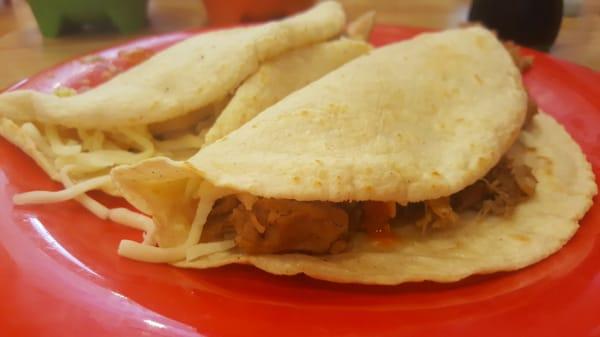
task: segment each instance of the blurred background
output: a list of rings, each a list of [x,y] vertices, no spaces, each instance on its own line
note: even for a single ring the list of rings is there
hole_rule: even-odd
[[[63,6],[73,9],[71,3],[81,4],[87,0],[0,0],[0,87],[5,87],[39,71],[72,57],[141,36],[175,31],[212,25],[229,25],[241,21],[256,21],[283,16],[312,4],[313,0],[227,0],[88,0],[100,6],[110,3],[139,2],[143,12],[141,18],[130,13],[120,19],[122,24],[118,29],[102,26],[91,30],[85,25],[83,31],[71,23],[62,26],[61,30],[54,29],[61,24],[52,21],[52,12]],[[556,6],[548,11],[536,9],[527,13],[518,29],[523,33],[522,24],[531,26],[534,19],[546,24],[558,15],[557,27],[558,35],[549,50],[552,55],[600,71],[600,0],[487,0],[473,0],[481,5],[478,19],[485,18],[486,13],[481,14],[481,8],[487,9],[487,15],[499,12],[489,4],[505,3],[508,10],[514,9],[516,5],[528,2],[546,6],[550,3],[562,5],[562,12],[557,12]],[[351,19],[369,10],[377,10],[376,22],[380,24],[440,29],[457,26],[468,19],[472,2],[468,0],[340,0]],[[48,36],[44,38],[39,28]]]

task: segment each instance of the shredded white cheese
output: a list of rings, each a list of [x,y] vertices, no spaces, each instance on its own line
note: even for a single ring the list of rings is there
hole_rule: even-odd
[[[199,242],[201,234],[209,214],[216,200],[230,193],[227,190],[218,188],[207,182],[203,181],[198,189],[197,195],[200,197],[194,219],[192,223],[188,237],[186,241],[186,245],[193,245]]]
[[[110,176],[102,176],[90,179],[59,191],[34,191],[17,194],[13,198],[13,202],[18,205],[28,204],[51,203],[55,203],[72,199],[88,191],[100,188],[110,182]]]
[[[108,219],[135,229],[141,230],[147,232],[153,231],[155,225],[152,219],[140,213],[135,212],[130,210],[126,208],[116,208],[108,210]]]
[[[208,216],[216,200],[228,194],[228,190],[217,188],[207,182],[203,182],[197,189],[197,194],[199,197],[196,212],[186,239],[185,243],[179,246],[168,248],[156,247],[152,245],[152,235],[147,233],[143,243],[137,243],[132,241],[126,240],[121,241],[119,248],[119,254],[125,257],[146,262],[162,263],[167,262],[173,263],[178,261],[195,259],[218,252],[225,251],[235,247],[235,241],[231,240],[227,240],[218,242],[202,243],[198,243]],[[187,184],[197,186],[197,182],[191,181]]]
[[[14,203],[19,205],[26,204],[53,203],[74,199],[99,218],[107,219],[144,232],[144,237],[141,243],[125,240],[120,243],[118,251],[120,255],[136,260],[155,263],[174,262],[197,259],[218,252],[229,250],[236,245],[234,240],[205,243],[198,243],[208,216],[216,200],[228,194],[227,190],[217,188],[198,179],[189,179],[183,198],[198,199],[196,212],[184,244],[176,247],[164,248],[155,246],[157,229],[152,218],[125,208],[109,209],[96,200],[87,195],[88,191],[112,187],[109,171],[116,166],[124,164],[133,164],[161,153],[188,151],[201,148],[204,141],[204,134],[184,134],[172,139],[158,140],[150,133],[148,127],[138,127],[118,129],[109,131],[98,130],[66,129],[61,126],[49,125],[37,126],[33,123],[24,123],[19,128],[36,143],[59,173],[59,177],[54,177],[64,185],[64,189],[59,191],[34,191],[18,194],[13,197]],[[72,178],[78,181],[75,185]]]
[[[99,218],[104,219],[108,218],[109,209],[84,193],[74,198],[77,201],[96,216]],[[65,187],[69,187],[73,186],[73,183],[69,176],[69,172],[72,170],[73,166],[64,166],[59,173],[61,181]]]
[[[80,145],[66,145],[63,141],[56,127],[52,125],[46,124],[44,126],[45,132],[51,147],[52,151],[58,156],[67,156],[74,155],[80,153],[82,149]]]
[[[187,248],[186,253],[186,261],[191,261],[203,256],[205,256],[219,252],[226,251],[236,246],[235,240],[226,240],[222,241],[197,244],[193,246]]]
[[[181,246],[170,248],[161,248],[144,244],[129,240],[122,240],[119,245],[118,250],[118,254],[124,257],[144,262],[159,263],[165,263],[185,260],[187,247]]]
[[[97,201],[86,195],[83,194],[75,198],[75,199],[87,209],[99,218],[103,219],[107,219],[109,214],[109,209]]]

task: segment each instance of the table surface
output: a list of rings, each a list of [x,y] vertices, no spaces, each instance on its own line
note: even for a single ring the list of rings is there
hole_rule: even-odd
[[[144,35],[168,32],[206,25],[208,19],[201,0],[150,0],[149,7],[150,26],[137,34],[129,35],[122,35],[114,33],[77,35],[52,39],[44,39],[40,34],[30,9],[24,0],[0,0],[0,80],[0,88],[8,86],[41,70],[77,55],[99,49]],[[463,0],[341,0],[350,18],[371,9],[377,10],[377,22],[384,24],[437,28],[453,27],[466,20],[470,1]],[[583,0],[576,15],[564,18],[558,39],[551,51],[553,55],[600,71],[600,0]]]

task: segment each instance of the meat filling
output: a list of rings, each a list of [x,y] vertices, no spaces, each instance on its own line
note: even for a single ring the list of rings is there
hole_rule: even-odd
[[[318,254],[331,254],[338,253],[346,249],[349,226],[349,217],[345,210],[332,203],[322,202],[303,202],[281,199],[259,199],[248,209],[239,203],[230,208],[229,214],[211,212],[203,231],[202,241],[207,242],[223,239],[228,229],[235,231],[235,240],[239,248],[247,253],[252,254],[295,252],[302,252]],[[215,208],[225,209],[221,205],[217,204]],[[227,201],[227,205],[231,207],[231,202]]]
[[[506,159],[504,159],[495,167],[481,180],[452,196],[452,207],[458,211],[472,210],[478,211],[483,215],[491,214],[505,216],[510,215],[518,204],[526,199],[534,193],[537,182],[531,172],[529,167],[522,165],[517,165]]]
[[[342,252],[348,248],[350,235],[355,232],[365,232],[372,237],[384,237],[392,232],[391,227],[399,225],[414,225],[425,231],[448,227],[457,223],[462,212],[471,211],[477,212],[482,216],[488,215],[509,216],[518,204],[524,201],[535,192],[536,181],[529,167],[513,163],[505,157],[485,177],[457,193],[447,197],[400,206],[387,202],[357,202],[341,203],[319,202],[304,202],[282,199],[259,198],[250,206],[241,204],[234,195],[218,200],[208,218],[202,234],[201,242],[219,241],[228,238],[234,238],[239,248],[247,254],[257,254],[297,252],[315,254],[333,254]]]
[[[234,238],[239,248],[247,254],[259,254],[297,252],[316,254],[336,254],[348,249],[351,233],[365,232],[372,237],[385,237],[391,234],[393,226],[406,225],[415,225],[424,232],[451,226],[457,223],[462,212],[471,211],[478,212],[480,216],[488,215],[509,216],[518,204],[534,194],[537,183],[529,167],[503,158],[485,177],[451,196],[401,206],[388,202],[375,202],[371,201],[338,203],[322,202],[302,202],[290,200],[259,198],[250,205],[240,203],[234,195],[218,200],[208,218],[202,233],[201,242],[208,242]],[[506,42],[505,46],[522,72],[531,65],[531,58],[521,56],[514,44]],[[526,128],[538,108],[530,96],[527,109]]]
[[[289,200],[265,199],[260,199],[253,205],[252,210],[247,210],[243,207],[239,207],[234,210],[231,218],[237,234],[235,239],[239,247],[245,252],[253,254],[279,252],[292,252],[296,251],[320,254],[327,253],[335,253],[345,250],[346,238],[348,231],[348,215],[341,209],[329,203],[321,202],[301,202]]]

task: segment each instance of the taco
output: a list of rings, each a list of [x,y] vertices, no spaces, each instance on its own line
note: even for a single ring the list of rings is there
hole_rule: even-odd
[[[208,129],[213,136],[236,129],[260,111],[294,91],[370,49],[368,42],[340,38],[344,31],[345,15],[340,5],[334,2],[325,2],[308,11],[286,19],[254,26],[202,33],[178,43],[98,86],[81,93],[61,92],[56,95],[27,90],[18,90],[0,94],[0,135],[22,149],[53,179],[62,183],[66,189],[56,192],[34,191],[16,195],[14,201],[18,204],[58,202],[75,198],[101,218],[110,217],[110,210],[86,196],[79,196],[79,192],[97,189],[119,196],[109,176],[110,169],[123,164],[133,164],[149,158],[160,156],[181,160],[187,159],[203,146]]]
[[[118,247],[121,255],[146,262],[165,262],[187,268],[206,268],[235,263],[251,264],[270,273],[288,275],[303,273],[323,280],[372,284],[391,284],[427,280],[449,283],[475,274],[518,269],[541,260],[561,248],[578,229],[578,221],[591,205],[596,186],[590,166],[577,144],[554,119],[530,106],[519,70],[506,48],[492,33],[478,26],[422,35],[411,40],[382,47],[352,61],[271,106],[237,130],[206,146],[185,163],[158,157],[136,165],[117,168],[110,173],[121,192],[131,204],[154,219],[144,244],[126,240]]]

